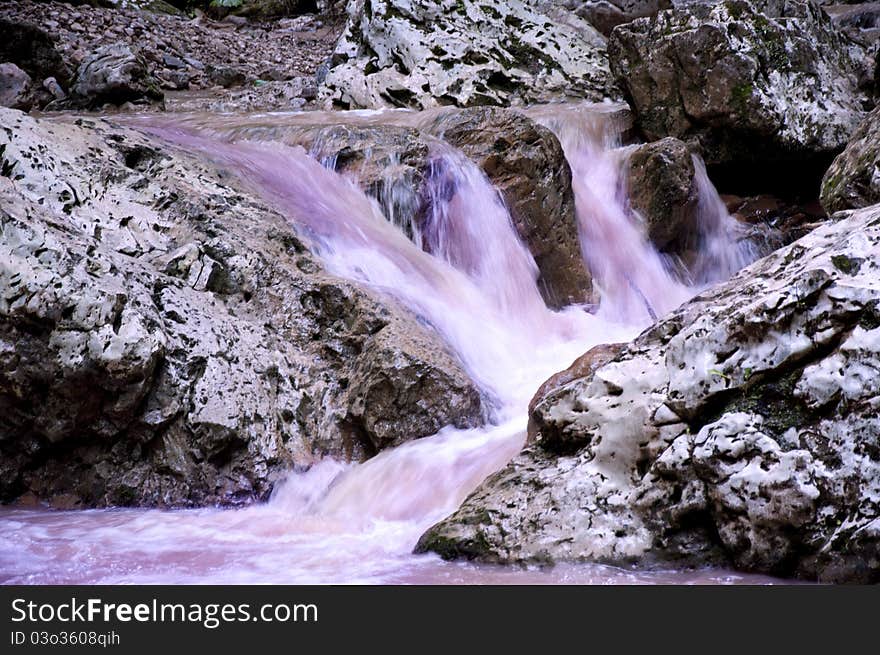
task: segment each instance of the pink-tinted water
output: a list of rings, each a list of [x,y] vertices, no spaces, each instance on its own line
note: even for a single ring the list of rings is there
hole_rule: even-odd
[[[515,231],[502,201],[482,172],[452,148],[439,141],[432,153],[432,173],[428,179],[431,212],[410,238],[349,180],[324,167],[301,148],[290,145],[284,137],[304,119],[296,114],[237,117],[144,118],[135,122],[140,128],[236,172],[242,180],[284,212],[331,272],[394,295],[434,326],[459,356],[472,377],[497,400],[493,424],[476,430],[450,430],[385,452],[360,466],[326,460],[304,473],[290,475],[266,504],[238,510],[105,510],[56,512],[15,509],[0,510],[0,582],[53,583],[253,583],[530,583],[753,582],[766,580],[723,572],[637,572],[587,564],[559,566],[549,570],[504,568],[442,562],[435,556],[410,554],[422,532],[454,510],[483,479],[506,464],[523,444],[528,399],[541,382],[595,344],[630,339],[653,320],[690,296],[695,290],[673,277],[625,208],[618,154],[613,147],[613,130],[593,113],[556,108],[537,113],[559,134],[571,163],[583,254],[601,288],[601,304],[595,316],[576,306],[554,313],[543,304],[536,285],[537,267]],[[422,123],[437,117],[405,113],[344,115],[337,113],[308,120]],[[728,275],[712,264],[715,276]]]

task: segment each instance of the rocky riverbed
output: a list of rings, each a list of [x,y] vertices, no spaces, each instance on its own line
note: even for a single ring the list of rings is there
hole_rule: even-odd
[[[115,6],[2,0],[0,9],[0,282],[0,502],[59,507],[243,505],[266,499],[288,471],[308,471],[321,461],[371,462],[408,481],[407,470],[455,464],[457,488],[442,494],[450,516],[399,509],[428,502],[431,489],[373,486],[421,535],[416,550],[491,563],[689,567],[716,566],[831,583],[880,581],[880,295],[880,186],[878,132],[880,2],[745,1],[351,0],[347,3],[292,3],[282,16],[256,1],[234,11],[133,2]],[[433,278],[437,299],[469,306],[472,339],[486,339],[486,358],[541,359],[535,340],[504,341],[525,317],[546,322],[546,344],[575,345],[572,367],[515,394],[530,398],[526,446],[505,466],[527,429],[524,415],[490,458],[487,442],[454,457],[433,444],[513,425],[513,400],[487,379],[437,310],[366,253],[391,248],[405,254],[411,282]],[[259,167],[267,162],[320,162],[324,170],[285,197]],[[604,320],[629,297],[629,326],[599,344],[580,322]],[[497,325],[466,302],[504,288]],[[475,229],[501,211],[513,241]],[[501,269],[530,279],[514,291],[485,276]],[[291,207],[333,217],[331,231],[290,214]],[[659,297],[634,268],[659,261]],[[342,477],[323,492],[331,500],[358,486]],[[344,501],[366,516],[364,494],[351,491]],[[721,261],[754,262],[728,279]],[[352,232],[341,255],[335,229]],[[437,283],[436,261],[455,270]],[[485,456],[479,476],[464,461]],[[320,184],[331,185],[333,200],[320,201]],[[352,222],[359,211],[379,224]]]

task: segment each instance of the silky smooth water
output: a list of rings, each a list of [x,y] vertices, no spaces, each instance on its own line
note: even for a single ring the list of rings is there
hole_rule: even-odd
[[[536,118],[558,134],[572,170],[581,250],[602,297],[595,313],[580,305],[554,312],[546,307],[537,286],[538,268],[516,232],[504,203],[481,170],[439,138],[430,153],[426,215],[417,226],[385,217],[376,201],[295,143],[290,136],[308,122],[424,125],[439,120],[436,113],[265,114],[250,116],[139,117],[131,123],[154,136],[234,172],[248,186],[282,211],[332,273],[397,297],[439,332],[493,402],[490,425],[470,430],[445,429],[355,465],[326,460],[278,485],[268,503],[243,509],[63,511],[0,509],[0,583],[361,583],[526,583],[753,582],[764,579],[725,572],[628,571],[597,565],[568,565],[542,570],[442,562],[436,555],[411,555],[414,544],[428,527],[453,512],[483,479],[506,464],[523,445],[528,401],[541,382],[596,344],[632,340],[644,327],[694,294],[701,284],[726,277],[752,256],[738,246],[721,203],[701,169],[707,211],[698,247],[705,250],[698,276],[683,280],[650,245],[638,220],[628,208],[616,131],[604,108],[558,106],[531,110]]]

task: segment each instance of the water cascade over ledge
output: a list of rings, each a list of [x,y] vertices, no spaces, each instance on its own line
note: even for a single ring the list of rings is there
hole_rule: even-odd
[[[105,583],[214,582],[610,582],[726,580],[724,572],[626,572],[599,566],[561,566],[549,572],[524,572],[441,562],[435,555],[413,556],[410,550],[427,527],[451,513],[482,480],[503,466],[524,444],[528,400],[542,382],[596,344],[628,340],[707,284],[726,278],[755,257],[737,242],[735,228],[698,159],[695,163],[700,189],[697,263],[686,277],[653,248],[626,204],[626,187],[614,123],[602,109],[553,107],[530,110],[533,118],[557,133],[571,168],[581,250],[599,293],[598,307],[572,306],[556,311],[547,308],[537,285],[538,267],[517,233],[503,201],[481,169],[440,138],[431,147],[425,211],[416,225],[390,219],[355,183],[286,138],[303,121],[321,120],[318,114],[175,118],[138,117],[132,124],[158,138],[228,169],[282,212],[332,273],[395,297],[439,333],[486,395],[489,412],[486,426],[464,430],[445,427],[438,434],[404,444],[357,465],[324,460],[304,473],[293,473],[277,487],[268,503],[238,510],[100,510],[56,512],[0,510],[0,580],[6,582]],[[419,125],[436,117],[406,112],[331,114],[322,120]]]

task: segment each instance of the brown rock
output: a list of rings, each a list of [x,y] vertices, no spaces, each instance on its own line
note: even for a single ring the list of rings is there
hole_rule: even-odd
[[[538,286],[549,307],[557,308],[574,303],[592,301],[591,277],[581,256],[571,182],[571,173],[560,144],[551,132],[518,112],[509,109],[481,107],[446,113],[430,130],[463,152],[480,166],[503,196],[519,236],[531,252],[540,270]]]
[[[637,210],[645,221],[648,237],[659,250],[663,250],[684,234],[693,230],[698,200],[698,192],[695,182],[695,171],[690,148],[683,142],[670,136],[658,141],[635,147],[629,156],[627,164],[629,185],[629,196],[632,207]]]

